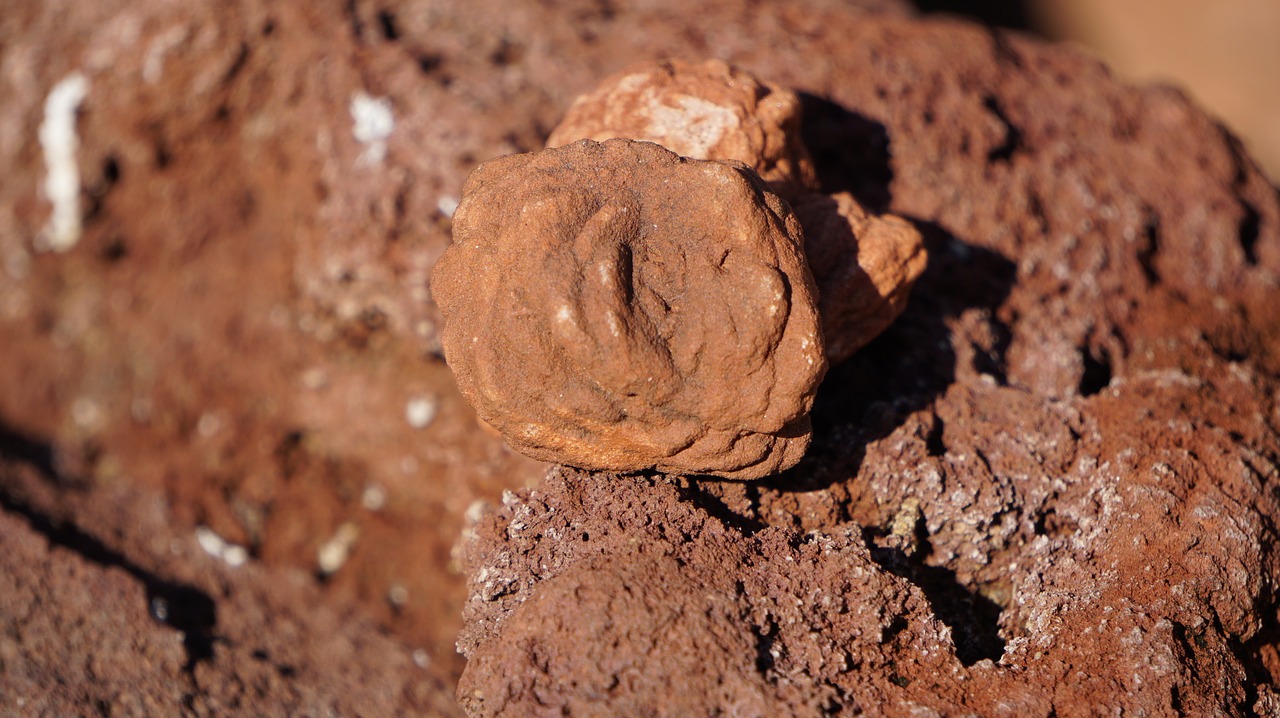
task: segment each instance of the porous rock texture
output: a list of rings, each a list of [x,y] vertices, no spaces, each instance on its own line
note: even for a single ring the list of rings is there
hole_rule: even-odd
[[[453,243],[433,271],[433,291],[444,318],[443,348],[462,390],[484,420],[504,434],[514,447],[536,458],[592,469],[634,470],[651,469],[753,480],[796,465],[810,441],[809,409],[826,368],[812,279],[803,255],[800,225],[790,208],[741,163],[689,160],[651,142],[616,139],[601,143],[585,140],[557,149],[505,157],[481,165],[468,179],[454,219]]]
[[[254,0],[153,3],[16,0],[0,16],[0,372],[0,462],[21,467],[37,461],[57,491],[92,505],[107,490],[126,489],[119,518],[97,524],[72,512],[58,519],[114,551],[147,530],[131,562],[168,581],[188,569],[183,560],[199,526],[248,552],[249,564],[221,574],[233,589],[254,583],[246,574],[262,568],[278,601],[242,624],[232,612],[259,610],[250,589],[235,609],[222,589],[207,591],[217,610],[210,635],[275,626],[300,649],[293,676],[248,681],[235,668],[256,665],[219,643],[192,667],[200,680],[186,684],[184,665],[121,648],[85,684],[77,668],[105,652],[105,640],[63,641],[42,617],[98,627],[93,577],[116,572],[114,559],[97,560],[76,541],[65,555],[78,591],[36,587],[48,615],[12,610],[22,593],[0,592],[0,611],[15,618],[13,641],[45,657],[42,677],[0,687],[0,700],[36,703],[69,682],[82,688],[56,713],[91,714],[136,699],[150,687],[190,686],[191,702],[252,686],[255,715],[297,715],[295,687],[311,679],[357,698],[388,685],[342,669],[346,654],[297,637],[319,631],[415,661],[384,674],[410,697],[425,683],[446,699],[364,701],[367,714],[451,713],[453,685],[464,664],[454,647],[466,593],[452,554],[468,505],[537,480],[545,469],[481,430],[439,354],[438,317],[426,278],[449,241],[450,218],[465,178],[481,159],[540,148],[575,97],[626,64],[725,43],[747,50],[786,45],[817,16],[904,9],[900,0],[818,0],[763,10],[732,0],[704,3],[696,13],[682,0],[613,7],[586,0],[543,5],[502,0],[353,0],[281,5]],[[67,123],[79,140],[72,156],[79,175],[80,240],[63,254],[34,251],[51,215],[41,134],[47,100],[60,82],[82,75],[86,92]],[[158,504],[168,509],[156,523],[130,522],[125,507]],[[33,535],[45,535],[53,505],[32,507]],[[331,619],[350,610],[374,621]],[[138,686],[123,697],[111,687]],[[15,491],[4,479],[0,499]]]
[[[814,93],[806,99],[806,137],[826,193],[849,192],[867,207],[904,216],[924,230],[931,261],[898,322],[827,377],[814,409],[815,444],[799,466],[774,480],[750,484],[703,482],[659,475],[625,478],[558,471],[478,517],[462,552],[471,590],[460,647],[469,655],[458,696],[471,715],[575,714],[728,715],[1091,715],[1100,709],[1151,715],[1274,715],[1280,709],[1277,607],[1280,426],[1280,200],[1233,139],[1174,90],[1126,87],[1076,51],[951,23],[875,18],[827,25],[840,44],[825,63],[804,63],[783,51],[764,74]]]
[[[449,715],[455,712],[448,675],[384,629],[358,604],[326,595],[307,571],[255,562],[237,568],[207,554],[191,536],[175,534],[170,508],[159,494],[127,486],[68,486],[53,476],[35,454],[14,462],[7,440],[5,461],[0,464],[0,610],[0,716],[150,716]]]
[[[1072,715],[1115,704],[1137,713],[1275,714],[1280,658],[1274,605],[1278,360],[1274,276],[1280,268],[1275,194],[1229,136],[1173,90],[1127,88],[1080,54],[956,23],[909,21],[897,2],[859,2],[896,15],[870,17],[844,0],[514,4],[506,0],[304,3],[11,1],[0,16],[0,425],[0,576],[0,712],[65,714],[448,715],[461,661],[452,652],[467,591],[449,555],[471,501],[517,488],[544,471],[478,430],[435,350],[434,310],[423,280],[448,241],[449,212],[467,173],[482,159],[541,147],[574,98],[642,59],[719,57],[804,93],[804,134],[825,193],[849,192],[868,210],[920,222],[931,260],[903,318],[826,379],[815,406],[815,439],[807,460],[772,484],[573,482],[610,504],[618,541],[588,541],[605,573],[572,575],[595,606],[643,602],[646,589],[689,598],[689,586],[731,584],[651,556],[629,598],[610,576],[639,551],[689,555],[681,527],[726,525],[722,557],[746,556],[770,576],[810,555],[822,570],[796,570],[796,586],[836,594],[849,569],[866,569],[854,592],[892,588],[864,605],[884,612],[895,640],[852,657],[874,667],[887,655],[903,670],[840,673],[837,688],[860,681],[943,713],[999,712],[1001,699],[1023,697],[1023,715]],[[76,119],[84,234],[66,254],[31,253],[49,214],[38,133],[49,90],[76,70],[89,82]],[[747,599],[714,614],[725,640],[696,635],[709,674],[763,689],[808,639],[762,618],[753,661],[710,648],[742,646],[741,606],[773,605],[755,586]],[[535,658],[606,648],[545,630],[545,609],[577,610],[550,590],[539,612],[493,614],[495,635],[518,626],[558,652],[512,654],[512,669],[536,670]],[[352,105],[361,92],[395,118],[380,164],[353,132]],[[481,521],[470,555],[550,575],[497,537],[503,514]],[[250,549],[250,562],[235,568],[194,547],[198,524]],[[321,580],[315,554],[346,523],[360,529],[345,564]],[[835,663],[794,673],[797,713],[820,692],[806,676],[832,674]],[[833,633],[861,651],[875,620],[858,617]],[[468,677],[468,692],[498,696],[508,683],[486,670]],[[177,597],[196,610],[157,621],[150,599]],[[638,662],[642,632],[621,636],[614,657]],[[935,659],[959,668],[939,681],[912,666]],[[835,561],[805,543],[810,529],[833,538]],[[551,483],[539,493],[567,514],[572,503]],[[940,620],[958,650],[933,639],[928,614]],[[822,613],[796,608],[797,627],[819,626]],[[888,701],[866,711],[902,715],[914,706]],[[562,683],[541,693],[551,704],[570,693]],[[706,711],[722,694],[705,681]],[[716,565],[745,583],[745,567]]]

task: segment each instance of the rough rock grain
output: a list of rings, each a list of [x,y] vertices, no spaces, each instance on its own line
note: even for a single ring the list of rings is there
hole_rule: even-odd
[[[815,437],[807,459],[774,483],[701,483],[667,501],[631,484],[577,483],[604,498],[566,521],[622,567],[644,538],[711,515],[762,571],[796,554],[749,538],[775,526],[800,541],[854,522],[893,575],[868,578],[868,588],[918,586],[951,633],[964,689],[930,696],[938,650],[913,602],[882,599],[908,625],[886,649],[897,670],[874,670],[882,656],[858,641],[860,695],[912,696],[868,707],[889,714],[1079,715],[1112,703],[1145,714],[1276,715],[1280,646],[1275,597],[1280,345],[1275,277],[1280,268],[1276,191],[1224,130],[1174,90],[1131,88],[1076,52],[961,24],[869,16],[854,7],[902,3],[837,0],[512,3],[506,0],[134,2],[11,2],[0,15],[0,261],[0,424],[38,438],[35,456],[85,472],[60,476],[30,516],[87,533],[156,576],[200,586],[218,608],[216,656],[182,678],[179,630],[151,623],[136,582],[72,548],[53,546],[5,504],[3,695],[62,714],[149,714],[118,686],[157,688],[156,714],[189,698],[207,714],[295,715],[301,706],[372,715],[450,714],[457,614],[467,596],[449,554],[470,501],[519,486],[530,469],[479,432],[434,349],[426,271],[448,242],[450,204],[478,159],[540,148],[573,99],[622,67],[662,57],[719,57],[802,92],[804,134],[826,194],[848,191],[870,212],[905,216],[922,229],[931,260],[900,320],[828,377],[814,407]],[[90,81],[77,117],[84,231],[75,249],[57,256],[29,251],[49,216],[38,130],[49,89],[76,70]],[[723,642],[735,652],[703,654],[707,670],[737,686],[766,684],[786,668],[799,714],[816,694],[791,656],[822,636],[771,638],[770,623],[741,620]],[[361,164],[348,106],[357,91],[389,101],[395,121],[382,165]],[[196,523],[256,548],[260,562],[221,571],[189,543]],[[321,585],[312,578],[316,547],[347,520],[362,528],[348,563]],[[537,627],[576,608],[561,598],[521,614],[522,631],[562,654],[576,649]],[[675,597],[712,579],[645,558],[643,571]],[[405,402],[425,390],[440,395],[440,412],[424,431],[405,422]],[[863,553],[856,545],[833,553],[835,572],[812,583],[835,588]],[[614,658],[662,666],[624,636]],[[619,587],[579,575],[597,607]],[[708,714],[720,695],[714,681],[697,682],[707,699],[690,712]],[[551,571],[515,552],[484,562]],[[765,626],[745,662],[738,652],[747,626]],[[822,629],[799,606],[778,624]],[[482,671],[467,678],[470,691],[508,683]],[[361,505],[370,481],[386,495],[378,512]],[[431,664],[419,670],[407,650],[422,646]],[[620,536],[607,551],[594,541],[610,528]],[[166,504],[173,512],[153,521],[138,516]],[[639,700],[619,683],[610,698]],[[6,478],[0,500],[21,493]],[[92,487],[121,489],[117,503]],[[92,613],[105,604],[123,620]]]
[[[810,439],[808,411],[826,368],[812,280],[803,256],[799,224],[789,207],[742,164],[684,159],[651,142],[586,140],[560,148],[483,163],[468,179],[454,221],[454,240],[432,274],[435,296],[445,319],[443,338],[447,359],[479,415],[521,451],[540,459],[589,468],[622,470],[659,469],[753,480],[798,463]]]
[[[725,54],[698,47],[737,47],[766,59],[792,38],[864,8],[903,12],[902,0],[813,0],[759,7],[719,0],[692,8],[685,0],[657,0],[633,7],[574,0],[549,5],[498,0],[333,0],[289,5],[252,0],[156,3],[17,0],[0,15],[0,274],[0,429],[30,436],[82,480],[153,491],[173,508],[168,536],[188,537],[199,524],[246,548],[269,569],[316,570],[318,549],[349,525],[360,529],[345,564],[302,600],[312,613],[352,598],[396,639],[422,649],[445,686],[463,667],[453,648],[466,591],[449,558],[470,503],[534,481],[546,468],[481,432],[442,360],[427,276],[449,239],[450,217],[466,175],[480,159],[539,148],[573,99],[614,69],[660,56]],[[87,93],[74,116],[82,233],[64,255],[32,252],[50,216],[40,129],[50,90],[75,73],[87,78]],[[62,713],[94,713],[113,700],[106,681],[88,686]],[[378,141],[380,121],[357,134],[353,106],[391,111],[390,135]],[[199,692],[242,682],[230,661],[205,672]],[[430,398],[439,409],[425,429],[406,422],[406,407]],[[46,594],[50,612],[79,616],[78,592]],[[84,640],[56,655],[67,663],[90,660],[102,643]],[[337,642],[362,630],[355,621],[323,624]],[[358,695],[360,678],[333,671],[323,679]],[[262,701],[285,715],[298,704],[264,688]],[[114,547],[139,529],[120,523],[102,539]],[[57,633],[36,633],[29,640],[55,646]],[[139,652],[117,656],[146,665]],[[275,605],[266,620],[288,615]]]
[[[484,569],[471,575],[468,626],[458,645],[468,656],[468,668],[459,687],[459,700],[470,715],[518,715],[563,709],[574,715],[816,715],[843,705],[836,677],[885,699],[899,700],[912,693],[879,677],[894,668],[894,656],[914,646],[948,642],[948,629],[931,615],[921,590],[878,567],[855,524],[843,524],[805,535],[774,527],[744,537],[737,525],[711,516],[690,499],[698,495],[694,485],[681,479],[622,476],[601,477],[558,468],[536,489],[480,519],[477,538],[464,546],[464,563]],[[900,671],[952,670],[945,652],[903,660]],[[813,675],[826,676],[831,683],[813,691]],[[634,520],[643,515],[661,518],[642,527]]]
[[[394,638],[351,602],[327,599],[307,571],[253,561],[236,567],[208,554],[190,531],[174,531],[171,509],[159,494],[134,487],[70,486],[34,456],[15,455],[10,436],[0,441],[0,584],[0,716],[197,716],[253,715],[268,718],[303,715],[455,715],[459,712],[449,696],[448,663],[423,661],[425,654]]]
[[[617,137],[655,142],[680,155],[699,159],[736,160],[747,164],[786,199],[817,186],[813,164],[800,136],[801,102],[794,91],[762,80],[742,69],[714,59],[695,64],[678,59],[633,66],[605,80],[597,90],[577,98],[548,139],[548,146],[557,147],[582,139],[601,141]]]

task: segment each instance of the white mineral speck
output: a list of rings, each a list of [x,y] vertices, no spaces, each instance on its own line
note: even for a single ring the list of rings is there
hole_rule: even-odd
[[[85,431],[96,431],[101,425],[103,421],[103,413],[97,402],[87,397],[80,397],[73,401],[71,408],[71,413],[73,421],[78,428]]]
[[[380,484],[373,483],[366,486],[363,491],[361,499],[362,506],[369,511],[377,511],[385,506],[387,496],[384,488]]]
[[[413,651],[412,658],[414,664],[420,668],[427,668],[430,664],[430,657],[426,650],[420,648]]]
[[[437,209],[446,217],[451,218],[458,207],[459,201],[456,197],[446,195],[439,197],[437,204]]]
[[[241,546],[229,543],[222,553],[221,559],[231,567],[238,567],[244,564],[248,558],[247,550]]]
[[[246,563],[248,559],[248,552],[244,547],[227,541],[206,526],[198,526],[195,531],[195,538],[202,549],[208,554],[223,561],[232,567],[238,567]]]
[[[349,110],[353,123],[353,137],[366,147],[356,164],[373,165],[380,164],[386,156],[386,140],[391,136],[395,123],[390,102],[387,98],[374,98],[361,90],[352,95]]]
[[[195,529],[195,536],[198,543],[205,552],[212,556],[219,557],[225,545],[225,541],[208,527],[200,526]]]
[[[321,573],[327,575],[334,573],[342,567],[350,556],[350,550],[360,533],[359,529],[354,523],[346,522],[339,526],[334,535],[321,546],[318,551],[318,567]]]
[[[410,426],[415,429],[422,429],[428,426],[435,417],[438,410],[438,399],[432,396],[418,396],[409,400],[405,409],[405,417]]]
[[[216,414],[211,412],[206,412],[201,415],[197,423],[197,434],[203,438],[207,438],[211,437],[219,431],[223,423]]]

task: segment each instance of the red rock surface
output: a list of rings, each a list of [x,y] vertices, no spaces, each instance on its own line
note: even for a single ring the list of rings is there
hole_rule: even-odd
[[[0,467],[4,490],[0,527],[0,688],[4,715],[230,716],[454,714],[447,672],[395,637],[388,636],[361,606],[327,596],[306,571],[254,562],[236,568],[206,554],[191,535],[175,535],[171,510],[159,495],[126,487],[79,487],[60,484],[36,462]]]
[[[157,713],[189,702],[190,712],[288,714],[302,705],[375,715],[457,712],[447,699],[462,663],[451,652],[467,592],[449,557],[468,505],[534,481],[541,471],[477,429],[441,361],[426,275],[448,240],[448,215],[467,171],[486,158],[540,147],[574,98],[625,65],[662,56],[721,58],[805,92],[806,134],[825,192],[849,191],[868,211],[900,214],[923,226],[932,261],[900,323],[830,376],[819,396],[811,457],[771,485],[683,484],[658,478],[591,482],[569,473],[480,522],[466,555],[477,597],[512,514],[546,501],[587,533],[556,547],[513,528],[511,600],[469,607],[468,647],[502,634],[555,651],[478,657],[463,698],[509,696],[515,712],[539,679],[547,701],[593,699],[546,676],[614,686],[615,701],[643,701],[646,685],[704,686],[723,675],[744,705],[860,702],[870,712],[934,706],[1072,715],[1112,702],[1151,712],[1275,713],[1280,660],[1275,597],[1280,348],[1275,277],[1280,268],[1276,193],[1229,136],[1173,90],[1128,88],[1076,53],[954,24],[868,18],[836,0],[770,4],[413,2],[281,6],[245,0],[226,4],[12,3],[0,17],[0,97],[0,423],[4,424],[0,689],[5,711]],[[49,90],[76,70],[88,79],[77,122],[84,234],[67,254],[31,254],[49,214],[38,134]],[[362,92],[396,119],[379,165],[376,140],[356,140],[351,109]],[[167,626],[143,616],[160,581],[177,584],[183,606],[215,608]],[[247,566],[224,567],[191,547],[199,524],[251,550]],[[642,649],[653,644],[644,616],[667,617],[703,660]],[[359,529],[347,562],[321,583],[316,552],[346,524]],[[619,650],[585,642],[573,648],[614,661],[590,667],[566,658],[564,639],[617,634]],[[212,639],[212,655],[193,662],[178,630]],[[836,641],[868,668],[841,673]],[[710,704],[728,699],[714,687],[697,692]],[[537,550],[564,561],[541,569]],[[426,670],[405,662],[421,647]],[[677,616],[671,604],[710,609]]]

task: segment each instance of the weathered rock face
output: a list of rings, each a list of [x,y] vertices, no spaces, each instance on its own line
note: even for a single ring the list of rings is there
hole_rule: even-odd
[[[830,375],[814,406],[814,444],[797,469],[758,484],[696,483],[677,477],[601,478],[563,470],[478,518],[462,551],[471,591],[461,646],[470,659],[458,695],[471,715],[520,715],[535,709],[745,715],[881,712],[892,715],[1075,715],[1101,704],[1149,714],[1273,714],[1280,706],[1277,521],[1280,505],[1280,200],[1233,140],[1173,91],[1125,87],[1078,53],[954,24],[867,19],[826,28],[843,41],[825,66],[768,67],[768,75],[827,97],[806,99],[805,136],[826,193],[849,192],[863,207],[905,216],[924,229],[930,261],[899,321]]]
[[[432,274],[434,293],[445,319],[444,347],[461,388],[481,416],[517,448],[537,458],[595,469],[636,470],[649,468],[748,479],[775,473],[798,462],[810,440],[809,409],[826,367],[812,280],[802,252],[800,227],[789,207],[741,164],[684,159],[650,142],[611,140],[602,144],[591,141],[487,162],[470,175],[454,220],[454,241]]]
[[[481,430],[439,355],[438,318],[427,276],[446,245],[463,180],[481,159],[540,148],[573,99],[608,73],[641,60],[692,52],[703,42],[759,53],[859,8],[903,12],[902,0],[816,0],[753,8],[735,0],[702,3],[694,14],[686,0],[656,0],[637,8],[574,0],[547,5],[496,0],[331,0],[289,5],[251,0],[220,2],[9,2],[0,14],[0,384],[0,463],[49,462],[51,497],[35,509],[42,516],[72,500],[97,504],[105,487],[127,487],[125,508],[171,507],[163,520],[142,524],[124,510],[93,520],[74,512],[60,517],[168,581],[185,575],[170,546],[190,546],[197,525],[244,549],[268,574],[255,579],[233,569],[204,584],[218,609],[217,638],[263,635],[262,641],[217,642],[217,660],[200,662],[194,682],[180,664],[142,651],[145,645],[176,640],[172,627],[136,640],[67,640],[57,624],[109,629],[90,598],[102,569],[90,558],[69,554],[61,578],[44,585],[37,552],[12,552],[12,571],[45,601],[36,613],[8,612],[0,655],[40,653],[40,680],[0,666],[0,696],[61,714],[132,711],[140,696],[159,700],[151,715],[187,699],[206,713],[296,714],[300,705],[346,712],[355,703],[375,714],[447,713],[462,660],[453,650],[466,590],[449,557],[470,503],[535,481],[546,469]],[[74,129],[74,163],[79,179],[79,241],[62,253],[35,252],[52,223],[42,134],[57,134]],[[43,132],[49,99],[82,76],[84,95],[58,93],[58,132]],[[118,606],[136,610],[122,625],[146,624],[148,606],[131,598]],[[319,572],[319,551],[337,546],[347,561]],[[356,651],[294,638],[289,633],[314,630]],[[346,659],[382,672],[387,682],[348,671]],[[45,703],[53,682],[81,689]],[[262,585],[271,586],[276,603],[254,603]],[[352,611],[371,613],[377,623],[341,618]],[[12,484],[0,479],[0,501],[13,496]],[[279,668],[254,656],[259,649],[279,660]],[[95,666],[94,682],[81,680],[84,665]],[[335,701],[307,699],[314,689]]]

